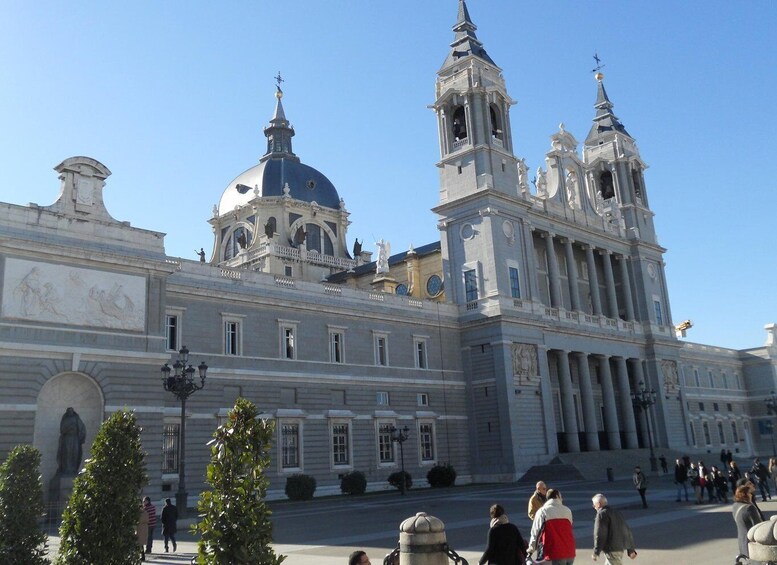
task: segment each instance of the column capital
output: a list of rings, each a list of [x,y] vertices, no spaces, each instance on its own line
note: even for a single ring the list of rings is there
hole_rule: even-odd
[[[569,237],[561,237],[560,240],[562,243],[567,244],[574,244],[576,240],[573,239]]]

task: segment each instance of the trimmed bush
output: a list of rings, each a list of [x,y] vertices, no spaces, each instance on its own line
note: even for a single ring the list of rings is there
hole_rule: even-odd
[[[402,477],[404,473],[405,485],[406,491],[412,487],[412,478],[410,474],[406,471],[397,471],[388,476],[388,480],[389,484],[394,487],[401,490],[402,481]]]
[[[449,487],[454,485],[457,475],[455,470],[450,463],[436,465],[429,470],[426,477],[430,486],[434,488],[441,487]]]
[[[288,477],[287,478],[285,489],[285,493],[290,500],[299,501],[312,499],[316,488],[316,481],[314,477],[304,474],[295,474]]]
[[[357,495],[362,494],[366,491],[367,481],[364,473],[357,471],[353,471],[346,474],[342,477],[340,486],[342,493],[350,495]]]
[[[264,470],[269,466],[274,428],[274,422],[258,418],[258,411],[254,404],[243,398],[238,398],[225,423],[217,429],[211,442],[211,461],[207,468],[207,481],[211,489],[202,493],[197,508],[201,521],[192,526],[192,532],[200,534],[196,563],[200,565],[254,565],[279,565],[286,557],[277,555],[271,546],[272,534],[271,512],[265,501],[269,481]]]
[[[140,438],[141,430],[133,413],[126,410],[118,410],[102,424],[91,447],[91,458],[85,462],[83,469],[74,479],[72,495],[64,512],[60,530],[61,541],[57,564],[62,565],[98,564],[103,565],[139,565],[141,561],[141,549],[137,542],[135,531],[141,509],[140,500],[141,489],[147,482],[144,457]]]
[[[39,529],[38,521],[43,512],[42,486],[39,471],[41,455],[37,449],[29,445],[22,445],[14,448],[0,468],[0,563],[8,565],[48,565],[50,561],[46,558],[47,550],[47,535]]]

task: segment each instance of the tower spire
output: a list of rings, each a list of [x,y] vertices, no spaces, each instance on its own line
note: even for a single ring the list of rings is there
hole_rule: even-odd
[[[293,153],[291,139],[295,134],[294,130],[290,125],[285,115],[282,103],[283,92],[280,85],[284,81],[279,73],[275,78],[276,84],[276,91],[275,95],[277,100],[274,113],[270,121],[270,125],[264,128],[264,134],[267,139],[267,151],[260,161],[280,157],[299,160],[297,156]]]
[[[455,34],[454,41],[450,44],[451,50],[443,66],[444,67],[466,56],[473,55],[495,65],[494,61],[490,57],[477,37],[475,32],[477,28],[470,17],[465,0],[459,0],[457,22],[452,28]]]
[[[596,55],[597,67],[594,69],[597,82],[597,98],[594,106],[596,110],[596,114],[593,120],[594,124],[589,132],[588,139],[599,136],[611,132],[618,132],[630,137],[630,135],[617,117],[612,111],[614,105],[609,99],[603,83],[604,75],[601,71],[600,61]]]

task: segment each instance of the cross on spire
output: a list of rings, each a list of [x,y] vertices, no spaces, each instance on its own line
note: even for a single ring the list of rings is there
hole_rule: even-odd
[[[276,82],[276,86],[279,91],[281,90],[281,83],[282,83],[286,81],[282,78],[280,71],[279,71],[277,75],[274,78]]]
[[[599,72],[605,65],[601,64],[601,60],[598,55],[599,54],[595,52],[594,56],[593,57],[596,63],[596,67],[591,71],[593,72]]]

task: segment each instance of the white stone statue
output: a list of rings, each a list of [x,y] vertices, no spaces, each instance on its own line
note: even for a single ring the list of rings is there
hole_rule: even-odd
[[[567,196],[569,207],[573,209],[579,208],[577,201],[577,178],[573,171],[568,171],[566,178],[566,182]]]
[[[389,268],[388,261],[391,250],[390,242],[386,241],[382,238],[374,244],[378,247],[378,257],[376,263],[376,273],[389,273]]]
[[[528,344],[519,344],[513,343],[512,350],[513,374],[523,383],[531,381],[532,378],[538,375],[536,346]]]
[[[522,194],[526,194],[528,191],[527,173],[528,171],[524,158],[518,159],[518,179],[519,189]]]
[[[536,182],[537,196],[543,198],[547,198],[547,183],[546,174],[541,167],[538,167],[536,173]]]

